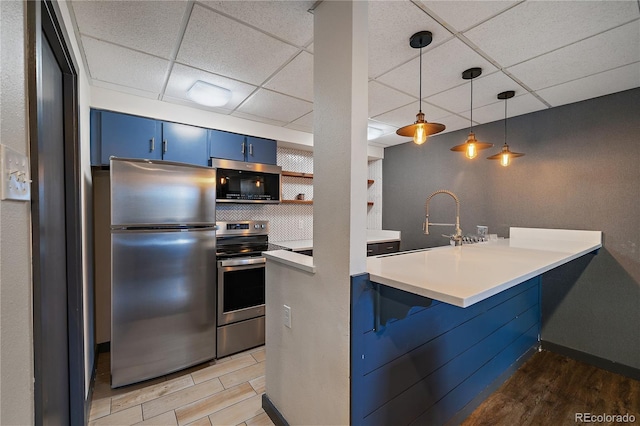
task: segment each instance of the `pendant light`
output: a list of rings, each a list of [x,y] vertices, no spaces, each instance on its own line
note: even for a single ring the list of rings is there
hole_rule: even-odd
[[[413,137],[414,143],[421,145],[426,141],[428,136],[442,132],[445,128],[444,124],[434,123],[429,123],[424,120],[424,114],[421,109],[422,94],[421,90],[422,64],[422,48],[430,44],[432,40],[432,33],[428,31],[421,31],[412,35],[410,39],[410,46],[413,48],[420,48],[420,81],[419,104],[419,111],[416,117],[415,123],[403,127],[397,130],[396,133],[401,136]]]
[[[462,74],[462,78],[466,80],[470,80],[471,100],[470,125],[470,132],[467,139],[464,144],[457,145],[450,149],[451,151],[464,152],[467,158],[472,159],[476,157],[479,150],[486,149],[494,146],[491,143],[479,142],[475,137],[473,130],[473,79],[481,75],[483,69],[475,67],[465,70]]]
[[[526,155],[522,153],[511,152],[507,143],[507,99],[511,98],[515,95],[515,91],[506,91],[497,95],[497,98],[505,101],[505,108],[504,131],[504,144],[500,153],[487,157],[487,159],[496,160],[500,160],[500,164],[505,167],[509,165],[512,158],[520,157]]]

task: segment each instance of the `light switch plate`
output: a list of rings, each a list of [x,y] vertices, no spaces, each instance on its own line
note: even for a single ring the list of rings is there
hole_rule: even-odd
[[[289,328],[291,328],[291,309],[288,305],[283,305],[283,321],[285,326]]]
[[[19,153],[4,145],[0,144],[0,174],[1,200],[7,200],[30,201],[30,192],[31,182],[29,170],[29,161],[27,156]]]

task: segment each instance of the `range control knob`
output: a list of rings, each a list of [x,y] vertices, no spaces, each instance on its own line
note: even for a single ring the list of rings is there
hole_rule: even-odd
[[[255,229],[259,229],[260,227],[260,225],[259,224],[255,224],[254,227]]]
[[[261,227],[263,229],[265,229],[265,224],[262,224]]]

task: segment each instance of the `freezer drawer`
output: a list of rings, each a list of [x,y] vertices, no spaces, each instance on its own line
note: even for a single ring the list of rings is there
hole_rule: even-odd
[[[215,223],[215,186],[216,170],[211,168],[161,161],[111,159],[111,223],[113,227],[184,224],[204,224]]]
[[[217,358],[219,358],[265,344],[265,317],[261,316],[256,318],[218,327],[217,336]]]
[[[111,361],[112,388],[160,376],[214,358],[216,353],[216,286],[215,231],[112,231],[112,306]]]

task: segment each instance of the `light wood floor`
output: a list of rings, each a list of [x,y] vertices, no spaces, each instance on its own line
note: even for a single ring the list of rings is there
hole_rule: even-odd
[[[261,398],[264,391],[265,347],[252,350],[143,383],[112,390],[109,384],[109,353],[100,353],[98,361],[98,368],[90,414],[90,425],[274,425],[261,407]],[[635,380],[594,367],[551,352],[544,351],[536,354],[522,366],[495,392],[488,397],[462,424],[466,426],[487,425],[543,425],[582,424],[575,421],[575,413],[635,415],[636,422],[640,422],[640,381]]]
[[[261,400],[265,387],[265,347],[258,348],[152,380],[116,389],[110,387],[110,353],[100,353],[88,425],[192,425],[196,426],[227,425],[274,425],[261,407]]]

